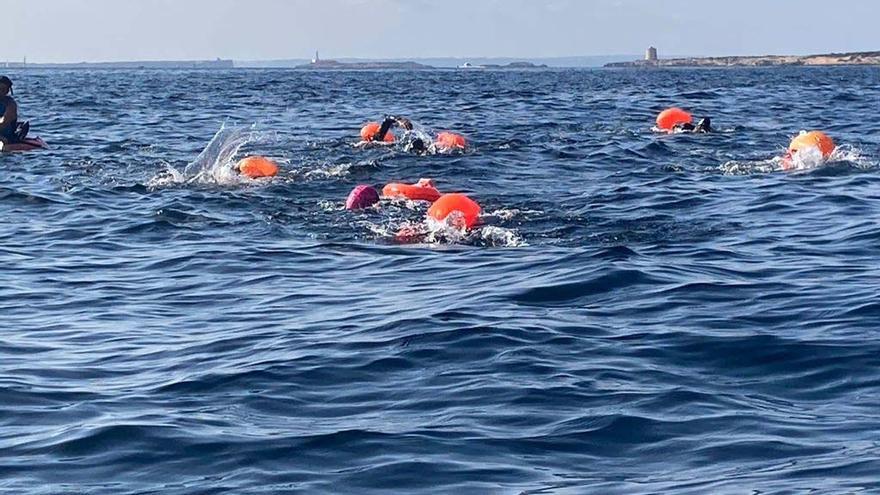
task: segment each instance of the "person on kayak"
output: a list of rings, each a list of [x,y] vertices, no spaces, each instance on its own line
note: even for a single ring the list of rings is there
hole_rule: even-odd
[[[0,151],[7,145],[18,143],[24,140],[29,130],[29,124],[25,122],[19,125],[18,120],[17,104],[11,96],[13,84],[10,78],[6,76],[0,76]]]

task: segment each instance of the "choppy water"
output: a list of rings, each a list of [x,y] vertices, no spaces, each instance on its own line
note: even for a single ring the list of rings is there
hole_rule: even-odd
[[[171,71],[12,73],[22,111],[53,151],[0,157],[0,274],[0,492],[93,494],[288,493],[694,493],[880,493],[880,68],[782,70],[306,73],[278,71],[189,72]],[[433,176],[442,191],[467,191],[488,211],[483,229],[457,243],[400,245],[391,238],[401,225],[421,220],[424,207],[396,204],[357,214],[342,210],[345,195],[356,184],[415,180]],[[405,114],[428,128],[464,132],[474,146],[464,154],[416,157],[390,149],[353,148],[359,125],[387,113]],[[776,160],[794,133],[824,128],[844,147],[828,166],[784,173]],[[658,137],[649,131],[655,112],[674,103],[714,117],[717,135]],[[233,153],[238,146],[282,161],[283,176],[271,181],[243,181],[224,172],[221,148]]]

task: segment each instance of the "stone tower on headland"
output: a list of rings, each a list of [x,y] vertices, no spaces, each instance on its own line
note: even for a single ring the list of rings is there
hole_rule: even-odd
[[[648,62],[657,62],[658,60],[658,52],[656,48],[652,46],[646,50],[645,60]]]

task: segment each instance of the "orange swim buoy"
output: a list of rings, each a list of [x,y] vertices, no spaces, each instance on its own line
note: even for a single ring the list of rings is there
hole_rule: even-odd
[[[466,139],[461,135],[450,132],[442,132],[437,135],[435,143],[436,146],[442,150],[465,149],[467,145]]]
[[[823,157],[827,159],[833,152],[836,148],[834,141],[824,133],[820,131],[803,132],[793,139],[790,144],[788,152],[792,155],[801,150],[811,148],[817,148],[821,152]]]
[[[430,208],[427,213],[428,217],[438,221],[443,222],[452,214],[456,212],[460,214],[463,220],[465,227],[469,229],[477,224],[481,210],[480,206],[466,195],[454,193],[441,196]]]
[[[251,178],[273,177],[278,174],[279,168],[273,161],[261,156],[251,156],[245,158],[238,162],[237,167],[241,174]]]
[[[381,129],[381,125],[377,122],[369,122],[362,127],[360,134],[363,140],[368,142],[372,142]],[[395,140],[394,134],[390,131],[386,133],[384,140],[387,143],[393,143]]]
[[[382,196],[390,198],[404,198],[412,200],[417,200],[433,202],[442,196],[440,192],[436,189],[432,180],[428,179],[421,179],[417,184],[413,185],[398,183],[391,183],[385,186],[382,191]]]
[[[665,110],[659,114],[656,120],[656,124],[659,129],[667,131],[672,131],[675,126],[679,124],[691,123],[693,122],[693,118],[691,114],[679,108],[670,108]]]

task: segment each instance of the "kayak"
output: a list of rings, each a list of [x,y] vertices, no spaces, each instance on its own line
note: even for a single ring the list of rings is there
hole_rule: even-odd
[[[7,144],[3,145],[2,150],[4,152],[23,152],[49,148],[47,143],[41,138],[35,137],[33,138],[26,138],[19,142]]]

